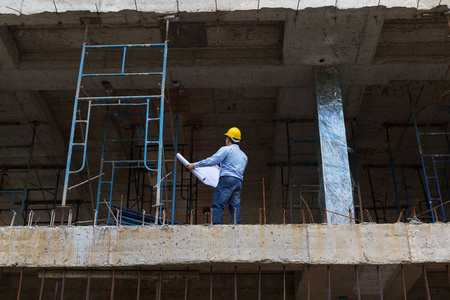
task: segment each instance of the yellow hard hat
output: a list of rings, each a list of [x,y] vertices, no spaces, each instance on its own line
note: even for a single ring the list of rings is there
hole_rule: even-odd
[[[239,142],[240,139],[241,141],[241,134],[240,130],[236,127],[232,127],[224,134],[229,137],[234,141],[237,142]]]

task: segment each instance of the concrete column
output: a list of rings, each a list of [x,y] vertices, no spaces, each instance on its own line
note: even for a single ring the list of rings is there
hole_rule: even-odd
[[[352,188],[348,157],[346,136],[339,71],[333,67],[315,67],[315,82],[314,89],[316,105],[316,111],[319,146],[318,153],[320,190],[319,195],[319,205],[323,212],[323,208],[327,209],[326,217],[328,223],[337,224],[346,224],[350,223],[349,212],[351,208],[353,218],[354,214],[354,210]]]

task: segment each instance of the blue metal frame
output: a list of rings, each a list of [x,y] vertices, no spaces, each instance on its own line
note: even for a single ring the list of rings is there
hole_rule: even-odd
[[[164,139],[163,135],[164,131],[164,114],[165,90],[168,46],[168,40],[163,43],[157,44],[115,45],[83,45],[77,84],[68,153],[64,183],[62,202],[62,206],[66,206],[69,180],[70,175],[81,172],[85,168],[90,116],[91,108],[105,106],[146,106],[144,127],[141,119],[141,131],[138,139],[106,140],[108,113],[105,122],[104,137],[102,151],[100,174],[103,173],[103,164],[108,163],[112,164],[112,176],[110,181],[102,181],[102,176],[100,175],[97,196],[97,212],[99,208],[101,188],[102,184],[110,184],[110,205],[112,200],[113,175],[116,168],[145,168],[150,171],[157,171],[156,207],[156,221],[162,208],[162,195],[161,190],[163,187],[164,182],[172,182],[168,180],[162,180],[164,173],[162,168],[164,145],[164,141],[169,139]],[[81,84],[83,78],[95,77],[109,77],[112,76],[161,76],[160,95],[123,96],[89,97],[80,97]],[[129,48],[163,48],[163,63],[161,72],[131,73],[125,73],[125,64],[127,52]],[[123,49],[121,68],[120,73],[83,73],[84,66],[87,52],[90,49]],[[120,142],[142,141],[144,145],[144,156],[142,160],[104,161],[105,147],[105,142]],[[71,165],[73,153],[73,146],[83,147],[82,162],[81,168],[77,170],[71,170]],[[82,142],[74,143],[75,129],[77,123],[85,123],[86,127]],[[86,120],[81,120],[77,119],[77,113],[80,101],[88,101],[88,110]],[[149,139],[149,128],[152,121],[158,122],[159,130],[159,135],[158,139]],[[154,145],[158,145],[158,156],[157,160],[148,160],[147,156],[149,147]],[[172,203],[172,216],[174,213],[176,177],[176,159],[174,158],[173,184]],[[155,117],[155,113],[150,111],[151,100],[160,99],[159,112]],[[178,119],[176,119],[177,124],[176,133],[178,129]],[[129,164],[129,166],[121,166],[125,163]],[[145,129],[142,135],[142,127]],[[110,103],[106,101],[115,101]],[[178,149],[175,145],[175,151]]]
[[[444,209],[441,190],[438,176],[436,167],[436,163],[450,162],[450,154],[423,154],[421,136],[441,136],[450,135],[450,132],[419,132],[416,115],[416,111],[420,110],[420,111],[428,109],[436,109],[447,110],[448,113],[450,113],[450,107],[440,106],[416,106],[412,108],[412,113],[416,137],[418,145],[419,154],[421,159],[422,167],[427,195],[428,204],[430,211],[432,222],[436,222],[437,216],[435,216],[435,212],[433,210],[436,206],[440,205],[440,209],[442,213],[443,218],[442,222],[446,221],[445,209]],[[430,188],[429,180],[435,180],[438,194],[438,198],[432,196]],[[425,161],[431,160],[433,168],[433,176],[428,176]],[[437,202],[437,205],[433,204]]]
[[[0,194],[11,194],[10,199],[11,197],[11,204],[9,209],[0,209],[0,211],[9,211],[8,225],[10,224],[14,207],[14,202],[17,194],[22,194],[21,205],[19,215],[18,224],[20,225],[22,221],[22,216],[24,212],[28,211],[28,200],[30,192],[45,191],[54,191],[56,196],[57,188],[42,188],[44,189],[36,188],[27,188],[25,189],[10,189],[0,190]],[[52,208],[33,209],[33,211],[47,211],[56,208],[56,197],[55,199]],[[1,196],[0,198],[7,198]]]
[[[401,212],[401,202],[406,202],[407,212],[405,213],[405,217],[409,217],[411,214],[411,210],[409,202],[409,198],[407,190],[406,178],[403,166],[395,166],[394,161],[390,140],[389,131],[388,127],[386,127],[387,140],[388,148],[389,159],[392,176],[394,188],[394,192],[399,216]],[[397,178],[395,170],[396,167],[400,167],[402,176],[402,181],[397,181]],[[400,197],[398,185],[402,185],[403,186],[405,197]]]

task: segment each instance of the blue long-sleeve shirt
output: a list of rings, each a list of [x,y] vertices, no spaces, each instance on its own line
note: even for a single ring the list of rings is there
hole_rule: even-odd
[[[246,155],[240,148],[237,144],[233,144],[230,146],[225,146],[220,148],[215,154],[208,158],[198,162],[194,163],[194,168],[212,166],[220,164],[220,168],[221,167],[219,176],[231,176],[243,180],[243,174],[248,161],[248,159]]]

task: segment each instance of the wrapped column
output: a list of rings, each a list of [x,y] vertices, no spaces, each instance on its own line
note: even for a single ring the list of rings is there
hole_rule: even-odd
[[[338,70],[333,67],[315,67],[315,84],[314,89],[316,105],[316,111],[319,147],[318,152],[320,189],[319,194],[319,204],[322,212],[324,207],[327,211],[326,215],[327,223],[336,224],[346,224],[350,223],[349,214],[349,208],[352,212],[352,217],[354,217],[354,209],[352,187],[348,156],[345,125],[343,110],[342,95],[340,87],[340,78]]]

